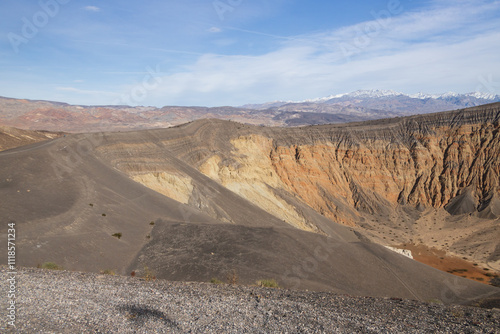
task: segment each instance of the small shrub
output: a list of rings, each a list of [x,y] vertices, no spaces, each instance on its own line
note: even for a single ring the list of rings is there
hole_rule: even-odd
[[[491,283],[489,284],[496,287],[500,287],[500,278],[496,277],[496,278],[491,279],[489,283]]]
[[[115,274],[116,273],[112,270],[108,269],[101,271],[101,274],[107,275],[111,275],[114,276]]]
[[[107,215],[104,213],[102,213],[102,216],[105,217]]]
[[[93,207],[95,205],[92,203],[90,203],[89,206]]]
[[[261,280],[257,281],[257,285],[261,287],[275,288],[279,288],[279,286],[275,279],[263,279],[265,280]]]
[[[156,222],[152,221],[149,223],[151,226],[155,225],[155,223]]]
[[[223,284],[223,282],[216,278],[212,278],[210,281],[210,283],[215,284]]]
[[[427,303],[436,304],[444,304],[441,300],[437,299],[432,299],[427,301],[429,302]]]
[[[156,277],[152,271],[146,266],[144,268],[144,274],[142,278],[147,281],[156,280]]]
[[[54,270],[60,270],[64,269],[62,267],[58,265],[53,262],[46,262],[39,266],[39,268],[43,269]]]
[[[122,236],[122,233],[115,233],[113,234],[112,235],[112,236],[118,238],[119,240]]]
[[[227,281],[229,284],[233,284],[233,285],[238,283],[239,278],[237,273],[235,269],[233,269],[226,275]]]

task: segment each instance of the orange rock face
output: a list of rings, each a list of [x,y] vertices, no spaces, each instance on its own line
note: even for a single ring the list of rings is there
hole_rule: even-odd
[[[498,191],[499,182],[500,152],[499,127],[493,124],[465,125],[453,129],[445,127],[436,128],[433,135],[416,135],[414,144],[409,146],[380,139],[362,142],[355,146],[332,142],[319,142],[313,145],[278,146],[273,149],[269,155],[276,173],[287,187],[312,207],[326,216],[347,223],[353,223],[339,211],[339,203],[373,214],[380,204],[390,205],[407,204],[438,208],[445,207],[451,200],[466,189],[471,191],[478,207],[491,192]]]

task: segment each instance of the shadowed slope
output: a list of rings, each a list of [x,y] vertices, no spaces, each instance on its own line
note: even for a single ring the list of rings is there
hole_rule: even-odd
[[[145,242],[151,228],[149,222],[163,216],[173,221],[184,221],[184,215],[189,214],[192,221],[210,221],[210,218],[142,186],[129,179],[121,173],[104,164],[89,151],[78,156],[72,154],[78,145],[88,141],[86,136],[74,136],[12,150],[0,154],[0,192],[2,200],[0,215],[3,221],[14,221],[16,225],[18,254],[18,265],[33,266],[48,261],[53,261],[68,269],[75,269],[97,271],[105,269],[113,269],[122,272]],[[122,233],[121,239],[113,238],[114,233]],[[2,228],[2,233],[7,233],[5,224]]]
[[[453,276],[404,257],[375,244],[361,241],[353,241],[349,242],[289,228],[253,228],[231,225],[171,224],[161,223],[154,229],[152,241],[146,245],[130,268],[140,273],[143,267],[151,269],[160,277],[172,280],[208,281],[212,278],[218,278],[226,281],[227,276],[237,275],[239,283],[252,284],[263,278],[275,278],[280,286],[285,288],[330,291],[343,294],[371,296],[397,297],[424,301],[439,300],[445,303],[456,303],[471,304],[479,300],[500,298],[500,289]]]

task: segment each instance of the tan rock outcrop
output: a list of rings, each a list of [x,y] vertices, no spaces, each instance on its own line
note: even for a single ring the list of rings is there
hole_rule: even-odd
[[[193,186],[191,178],[184,176],[162,172],[152,172],[150,173],[133,175],[132,179],[166,196],[184,204],[188,203],[193,190]]]
[[[317,229],[314,224],[308,224],[305,218],[299,214],[293,206],[288,203],[273,191],[273,188],[284,189],[288,189],[273,169],[272,161],[269,158],[268,154],[272,147],[272,139],[257,135],[252,135],[247,137],[242,137],[232,140],[231,142],[235,149],[233,152],[233,163],[225,165],[221,163],[220,157],[214,156],[207,160],[199,169],[206,175],[219,182],[227,188],[268,212],[274,215],[295,227],[307,231],[316,232]]]

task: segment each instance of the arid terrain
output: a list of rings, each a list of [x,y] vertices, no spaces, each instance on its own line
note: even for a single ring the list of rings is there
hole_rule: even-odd
[[[409,298],[423,301],[438,300],[445,303],[473,304],[488,298],[499,298],[500,289],[485,284],[498,273],[500,256],[498,214],[500,103],[465,110],[341,125],[327,125],[298,128],[269,128],[213,119],[201,120],[172,128],[129,132],[103,132],[67,135],[60,138],[20,147],[0,153],[0,191],[3,204],[0,208],[2,221],[16,223],[18,265],[32,267],[52,261],[66,269],[97,272],[112,271],[124,275],[153,275],[158,278],[181,281],[237,280],[240,284],[252,284],[261,279],[274,279],[284,288],[317,290],[365,296]],[[420,256],[417,249],[432,249],[447,262],[455,255],[466,262],[446,265]],[[416,258],[444,270],[437,270],[389,250],[381,245],[412,249]],[[477,281],[463,278],[467,263],[482,269],[482,276],[470,276]],[[2,245],[6,239],[6,227],[2,226]]]
[[[26,145],[38,142],[56,138],[63,136],[65,135],[61,132],[55,133],[44,131],[28,131],[10,127],[0,126],[0,152],[8,149]]]
[[[0,260],[0,333],[477,333],[500,334],[500,56],[500,0],[358,1],[253,1],[231,0],[193,1],[89,1],[39,0],[35,1],[3,1],[0,22],[4,36],[0,50]]]
[[[18,274],[19,294],[17,299],[19,310],[15,328],[8,326],[0,319],[0,330],[4,333],[221,333],[427,333],[497,333],[500,326],[500,311],[492,309],[440,304],[435,300],[430,303],[392,298],[356,297],[325,292],[297,291],[249,286],[192,282],[174,282],[162,280],[148,280],[136,277],[111,276],[100,274],[26,268],[20,268]],[[5,267],[0,266],[0,279],[4,280],[8,275]],[[0,306],[5,309],[4,299],[0,299]]]
[[[235,121],[255,125],[292,126],[312,124],[334,123],[350,121],[359,121],[400,115],[400,113],[388,112],[364,108],[336,107],[329,107],[326,114],[321,108],[314,108],[306,112],[302,112],[300,107],[293,111],[274,109],[259,110],[242,107],[196,107],[166,106],[161,108],[142,106],[135,107],[125,106],[82,106],[56,102],[16,99],[0,97],[0,125],[14,127],[29,130],[36,130],[61,131],[77,133],[86,132],[117,131],[149,129],[154,128],[166,128],[199,119],[210,118]]]
[[[261,104],[254,104],[237,107],[164,106],[160,108],[148,106],[106,105],[98,106],[76,105],[51,101],[31,100],[0,97],[0,125],[9,126],[29,130],[45,130],[57,132],[61,131],[77,133],[88,132],[101,132],[165,128],[183,124],[189,121],[211,118],[238,122],[253,125],[292,127],[310,125],[355,122],[459,109],[500,101],[500,96],[480,93],[411,96],[391,91],[361,91],[305,102],[283,102],[279,101]]]
[[[395,246],[405,243],[436,248],[494,271],[499,271],[500,207],[498,200],[499,166],[498,117],[499,103],[475,109],[424,116],[337,126],[324,126],[294,129],[258,128],[213,120],[197,122],[169,131],[174,138],[160,138],[162,146],[154,149],[157,153],[152,160],[152,170],[144,164],[139,168],[137,161],[145,162],[144,154],[150,154],[151,148],[141,148],[134,144],[134,153],[125,155],[112,147],[100,147],[109,161],[137,181],[161,193],[202,210],[216,219],[231,220],[206,202],[211,198],[189,175],[173,172],[171,160],[162,158],[164,148],[228,189],[296,228],[329,236],[328,228],[319,224],[314,214],[318,213],[331,220],[353,228],[377,243]],[[184,150],[186,143],[195,150]]]

